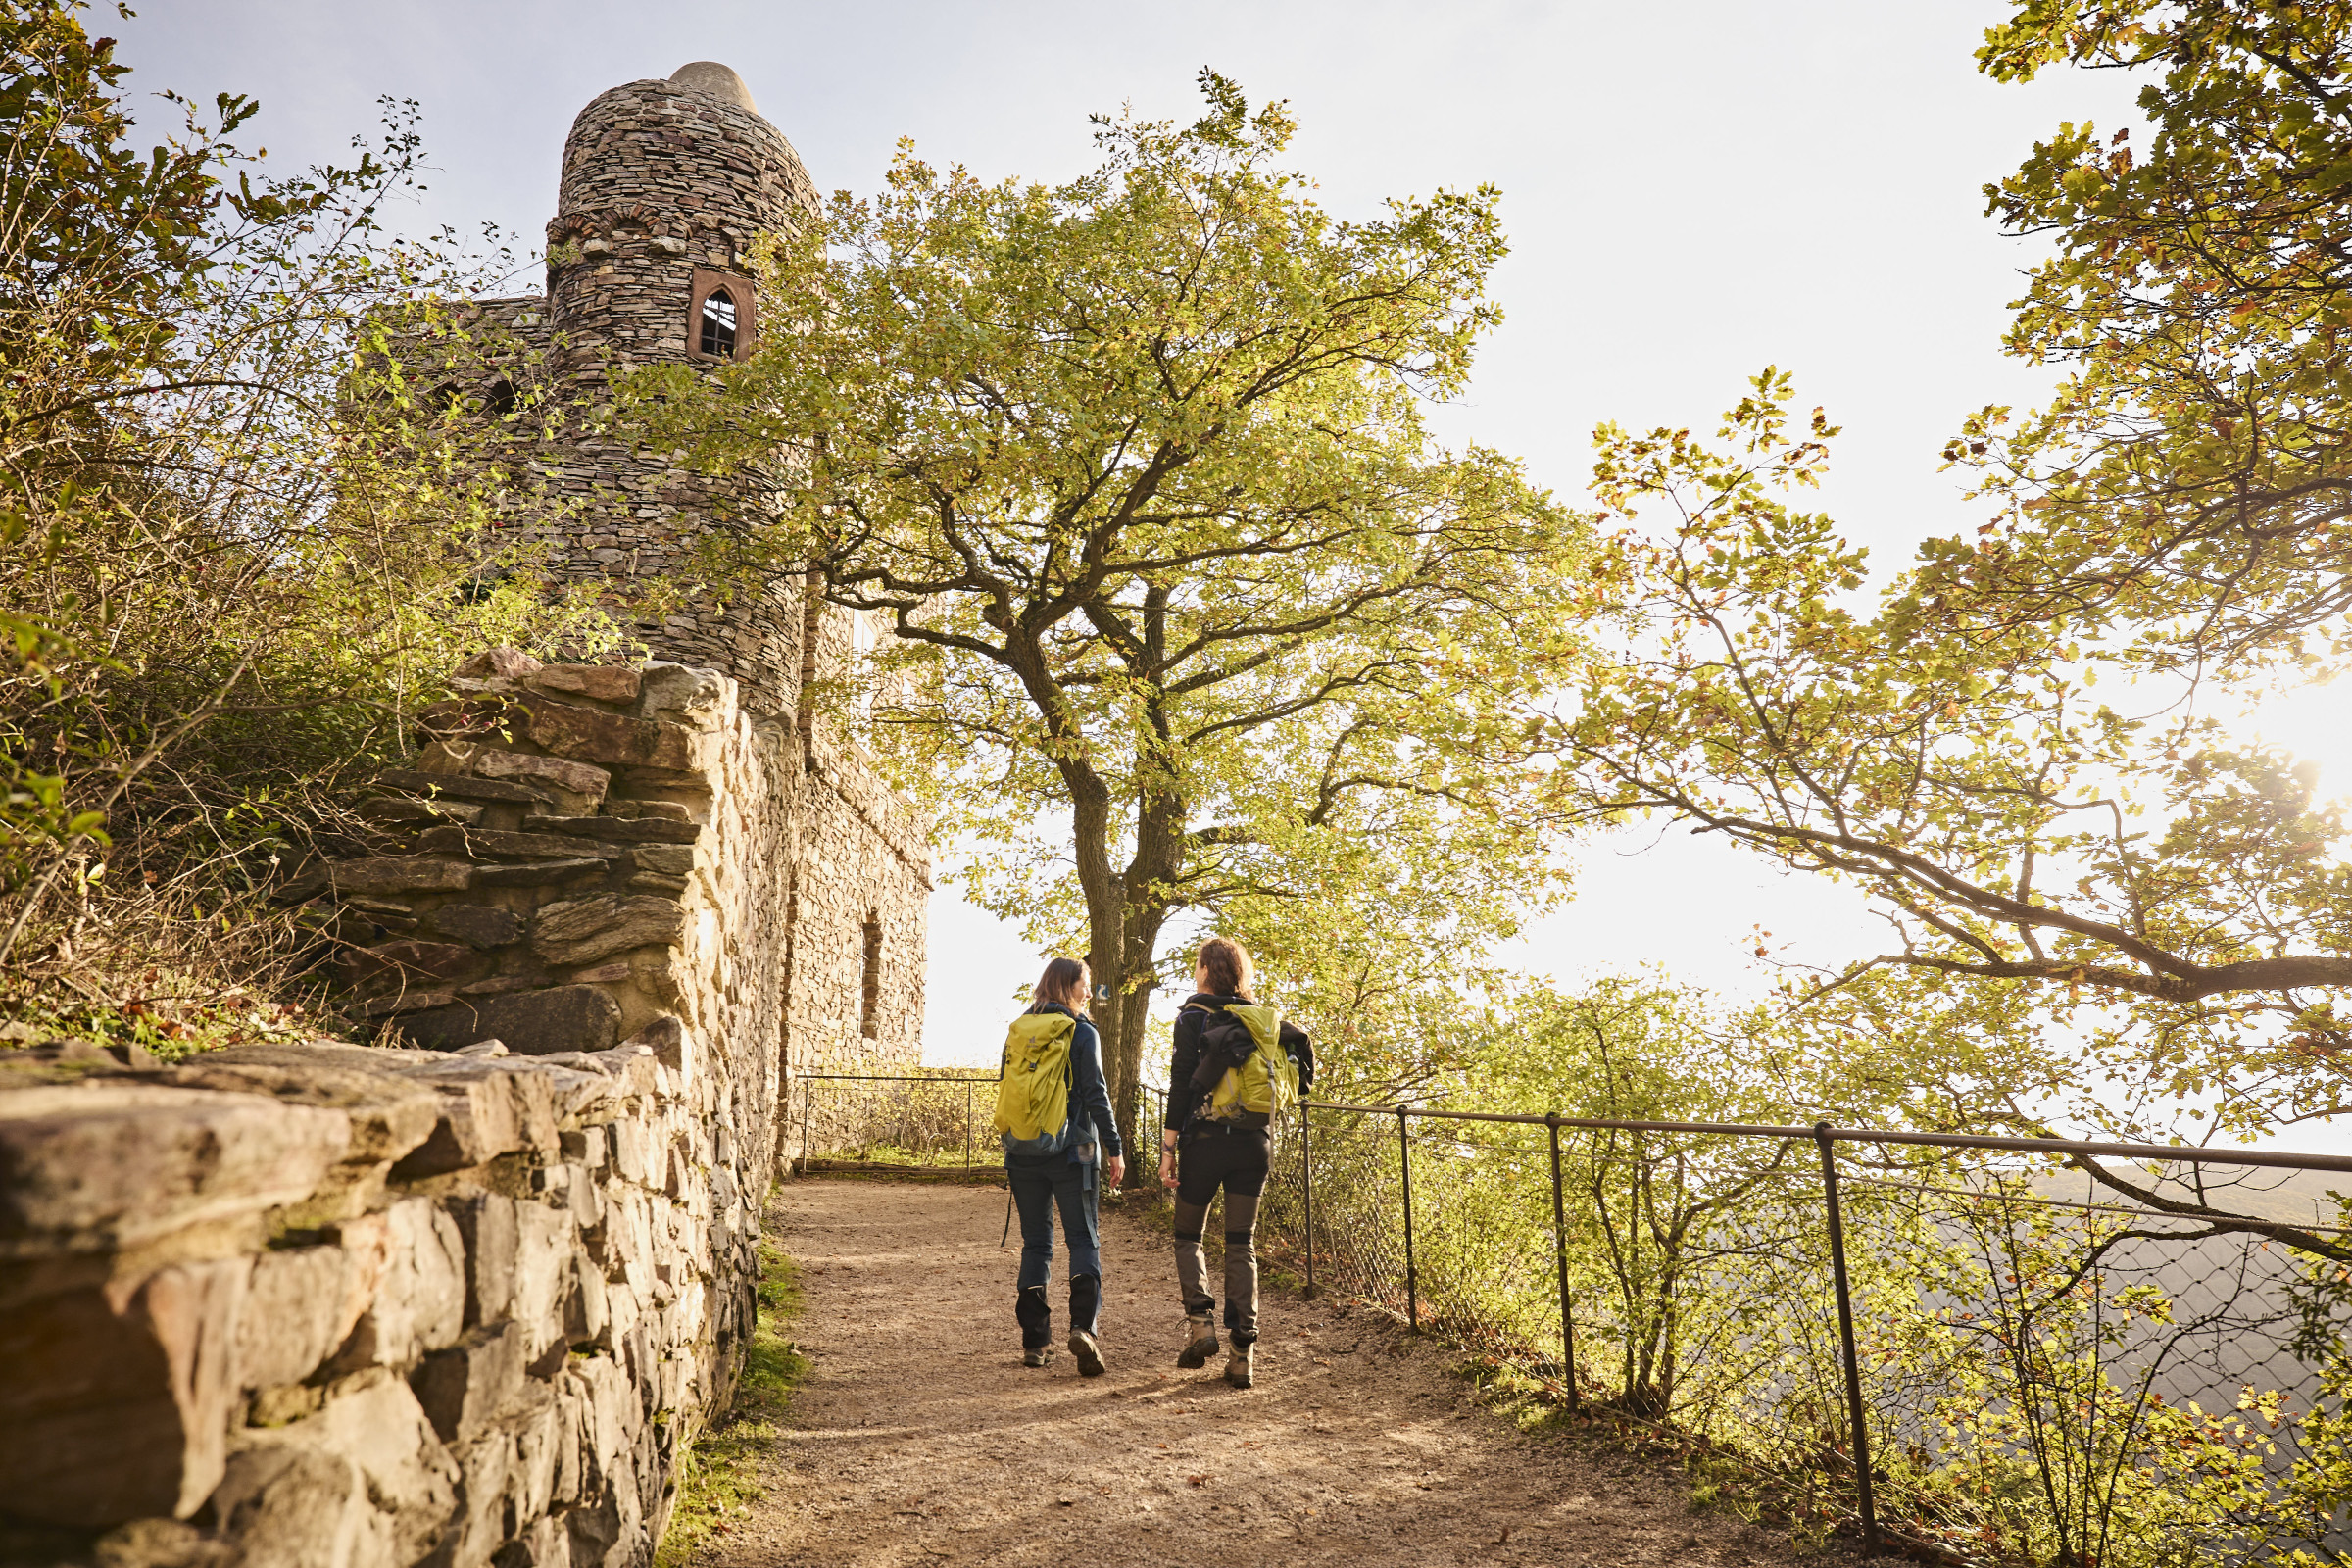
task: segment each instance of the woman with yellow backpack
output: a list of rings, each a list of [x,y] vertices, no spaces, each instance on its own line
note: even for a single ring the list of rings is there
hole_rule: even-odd
[[[1097,1339],[1102,1298],[1098,1218],[1099,1177],[1115,1187],[1124,1174],[1121,1141],[1109,1105],[1097,1029],[1085,1013],[1092,983],[1088,966],[1075,958],[1057,957],[1049,962],[1033,990],[1033,1004],[1010,1026],[1004,1051],[995,1125],[1004,1147],[1008,1182],[1023,1235],[1015,1309],[1026,1366],[1046,1366],[1052,1357],[1052,1314],[1046,1292],[1051,1278],[1054,1213],[1057,1207],[1069,1255],[1069,1347],[1084,1377],[1100,1376],[1105,1369]]]
[[[1174,1250],[1189,1333],[1177,1363],[1186,1369],[1202,1367],[1218,1348],[1203,1243],[1208,1208],[1221,1187],[1224,1194],[1224,1321],[1232,1346],[1223,1377],[1236,1388],[1251,1388],[1257,1324],[1257,1272],[1253,1249],[1254,1220],[1270,1168],[1271,1122],[1312,1085],[1314,1055],[1306,1033],[1252,998],[1253,964],[1241,944],[1220,936],[1203,943],[1197,959],[1196,992],[1179,1011],[1175,1028],[1159,1174],[1163,1187],[1175,1187]]]

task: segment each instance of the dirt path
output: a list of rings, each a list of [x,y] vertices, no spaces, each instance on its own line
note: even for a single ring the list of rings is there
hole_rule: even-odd
[[[793,1400],[787,1433],[765,1459],[765,1501],[695,1561],[733,1568],[886,1568],[941,1562],[1235,1568],[1301,1564],[1738,1564],[1787,1561],[1772,1542],[1723,1516],[1695,1514],[1659,1480],[1581,1456],[1568,1445],[1527,1439],[1479,1408],[1431,1348],[1402,1345],[1374,1319],[1273,1293],[1266,1304],[1255,1390],[1232,1391],[1216,1371],[1182,1372],[1173,1365],[1180,1322],[1164,1237],[1118,1213],[1104,1215],[1106,1376],[1082,1381],[1065,1350],[1045,1370],[1022,1367],[1011,1311],[1016,1249],[999,1250],[1005,1202],[1001,1190],[808,1180],[784,1189],[775,1215],[783,1248],[800,1262],[808,1307],[795,1332],[814,1370]],[[1059,1269],[1054,1289],[1056,1335],[1066,1332]]]

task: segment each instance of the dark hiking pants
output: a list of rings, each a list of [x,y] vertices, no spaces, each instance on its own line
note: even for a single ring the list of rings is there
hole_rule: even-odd
[[[1270,1138],[1263,1130],[1195,1126],[1180,1143],[1174,1223],[1174,1246],[1179,1281],[1187,1315],[1203,1316],[1214,1310],[1203,1245],[1208,1208],[1221,1188],[1224,1194],[1224,1324],[1234,1344],[1252,1344],[1257,1336],[1257,1270],[1253,1248],[1254,1222],[1269,1169]]]

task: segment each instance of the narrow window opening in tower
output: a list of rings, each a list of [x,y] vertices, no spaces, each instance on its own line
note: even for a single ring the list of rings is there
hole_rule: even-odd
[[[877,1039],[879,1035],[883,932],[877,912],[868,914],[864,923],[860,1035],[867,1039]]]
[[[734,358],[737,339],[737,307],[732,295],[724,288],[714,288],[704,300],[701,312],[700,352],[707,356],[727,359]]]

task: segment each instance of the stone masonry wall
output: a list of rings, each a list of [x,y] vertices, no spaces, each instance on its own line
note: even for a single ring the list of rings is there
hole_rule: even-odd
[[[170,1066],[74,1042],[0,1056],[0,1561],[183,1568],[645,1564],[664,1523],[681,1448],[724,1403],[753,1327],[759,1202],[772,1173],[788,998],[784,962],[803,749],[793,723],[746,714],[732,681],[680,666],[547,666],[504,651],[467,666],[465,701],[431,716],[436,737],[365,805],[396,836],[386,852],[324,866],[297,884],[341,942],[340,972],[387,1042],[238,1048]]]

